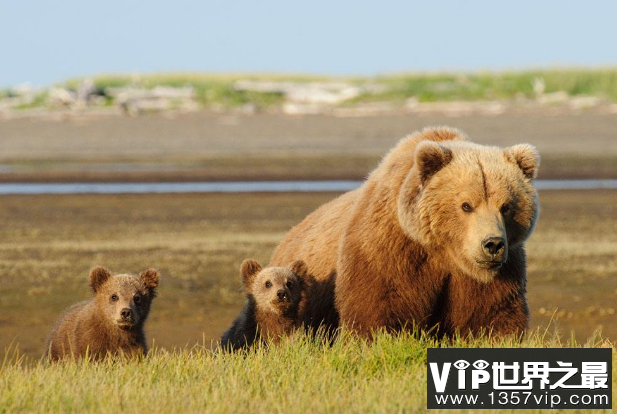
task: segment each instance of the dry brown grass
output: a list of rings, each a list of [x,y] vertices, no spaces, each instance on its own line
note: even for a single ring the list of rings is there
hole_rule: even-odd
[[[159,195],[2,196],[0,204],[0,307],[0,351],[14,341],[28,356],[41,354],[46,335],[63,308],[89,296],[87,281],[88,270],[98,263],[118,272],[137,272],[148,267],[157,267],[162,273],[162,284],[146,329],[150,340],[165,348],[179,347],[218,338],[231,321],[242,304],[238,269],[242,260],[250,256],[266,264],[272,251],[287,230],[335,194],[288,194],[202,195],[184,194],[180,195]],[[529,265],[529,296],[532,314],[532,326],[545,325],[552,318],[567,337],[572,329],[583,342],[599,326],[612,341],[617,339],[616,315],[617,285],[617,192],[545,192],[541,194],[542,212],[538,228],[528,243]]]

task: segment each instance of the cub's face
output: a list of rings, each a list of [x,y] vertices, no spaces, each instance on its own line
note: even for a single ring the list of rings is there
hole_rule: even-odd
[[[294,262],[290,267],[271,267],[263,269],[260,264],[253,260],[244,260],[241,269],[241,273],[245,291],[253,296],[257,306],[260,310],[280,314],[297,307],[302,299],[302,293],[305,286],[305,280],[307,273],[305,264],[301,261]]]
[[[466,142],[440,143],[426,141],[419,144],[416,150],[416,165],[408,177],[399,196],[399,219],[406,233],[430,249],[443,250],[464,273],[483,282],[490,282],[507,262],[509,252],[524,242],[534,229],[538,214],[537,194],[532,183],[538,167],[539,157],[533,147],[523,144],[502,150],[494,147],[486,147]]]
[[[95,293],[95,299],[98,309],[107,319],[109,323],[126,330],[143,325],[149,313],[152,300],[156,295],[156,290],[159,280],[159,275],[157,271],[152,269],[146,270],[137,277],[127,274],[116,275],[112,276],[105,268],[97,267],[90,272],[91,286]]]

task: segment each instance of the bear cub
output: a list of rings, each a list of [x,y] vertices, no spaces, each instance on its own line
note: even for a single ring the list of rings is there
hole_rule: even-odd
[[[93,299],[76,304],[66,310],[54,327],[48,339],[46,348],[48,357],[53,361],[66,357],[84,357],[88,355],[89,359],[98,360],[108,355],[119,355],[138,356],[147,354],[146,338],[143,329],[146,320],[159,283],[159,273],[153,269],[146,270],[137,277],[129,274],[112,275],[108,270],[102,267],[95,267],[90,272],[90,286],[94,293]]]
[[[252,346],[257,341],[269,341],[278,342],[282,336],[292,331],[299,326],[299,315],[303,306],[308,283],[307,267],[304,261],[295,261],[288,267],[270,267],[263,269],[259,263],[251,259],[246,259],[241,266],[241,274],[243,285],[247,298],[243,309],[232,325],[222,336],[221,345],[226,350],[235,350]]]

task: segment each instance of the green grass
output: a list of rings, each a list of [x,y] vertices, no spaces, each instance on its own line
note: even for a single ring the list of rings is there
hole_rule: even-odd
[[[155,350],[143,361],[108,360],[100,363],[77,361],[55,364],[29,361],[11,354],[0,367],[0,413],[31,412],[142,412],[151,413],[194,412],[223,413],[247,412],[256,413],[341,413],[356,412],[395,413],[424,411],[426,407],[426,348],[435,347],[615,347],[596,336],[582,345],[571,341],[565,343],[543,331],[536,331],[521,343],[512,338],[498,340],[487,338],[457,339],[451,342],[439,342],[427,335],[379,335],[372,344],[347,336],[340,338],[330,347],[299,334],[286,339],[279,346],[259,347],[253,351],[231,354],[208,350],[204,347],[171,351]],[[617,390],[616,360],[613,352],[613,393]]]
[[[571,192],[541,192],[542,212],[538,228],[528,242],[529,300],[533,333],[521,345],[513,340],[461,339],[442,344],[427,336],[381,336],[371,345],[352,338],[342,338],[330,348],[301,336],[291,338],[278,347],[262,348],[248,354],[225,355],[208,349],[236,317],[244,299],[240,289],[239,263],[250,256],[264,263],[287,230],[320,205],[332,199],[335,194],[219,194],[137,195],[3,196],[0,213],[0,307],[0,413],[31,412],[257,412],[418,412],[426,408],[426,348],[437,346],[476,347],[566,347],[570,346],[613,347],[617,336],[615,325],[615,299],[617,295],[617,247],[616,192],[607,191]],[[39,360],[49,329],[65,307],[90,296],[86,272],[97,263],[119,272],[137,272],[153,265],[163,273],[159,294],[145,329],[156,350],[145,361],[118,361],[95,364],[75,362],[51,366]],[[3,362],[2,349],[18,344],[24,358],[8,350]],[[611,343],[592,333],[601,327]],[[613,387],[616,391],[617,365],[613,362]]]
[[[49,94],[47,91],[43,91],[36,94],[31,102],[25,103],[18,106],[17,105],[17,109],[22,110],[37,108],[45,107],[48,102]]]
[[[143,195],[4,196],[0,208],[0,353],[0,413],[31,412],[286,412],[418,412],[426,408],[425,348],[436,346],[477,347],[523,347],[614,346],[617,335],[615,324],[615,299],[617,295],[617,221],[617,193],[610,191],[566,192],[541,192],[542,213],[537,230],[527,243],[531,325],[535,331],[520,345],[514,340],[461,339],[442,344],[427,336],[381,336],[371,345],[345,337],[329,348],[303,337],[294,337],[280,346],[241,355],[224,355],[207,349],[232,322],[244,301],[238,269],[242,259],[253,257],[264,264],[285,232],[316,208],[333,198],[335,194],[209,194]],[[63,309],[90,296],[87,280],[88,269],[97,263],[119,272],[137,272],[151,266],[162,272],[161,288],[145,330],[156,350],[143,362],[70,363],[52,366],[38,361],[48,332]],[[3,364],[2,351],[12,343],[19,346],[21,359],[9,350]],[[592,334],[599,328],[612,343]],[[613,370],[613,390],[617,375]]]

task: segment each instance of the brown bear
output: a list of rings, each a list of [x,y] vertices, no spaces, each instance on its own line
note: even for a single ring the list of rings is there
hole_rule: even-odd
[[[147,347],[143,326],[149,314],[151,303],[156,295],[156,290],[159,283],[159,273],[152,268],[141,273],[138,277],[127,274],[112,275],[106,268],[96,267],[90,271],[90,286],[94,293],[94,298],[71,306],[61,317],[52,330],[48,340],[46,349],[50,360],[56,360],[68,356],[79,358],[87,355],[90,360],[102,359],[108,355],[117,355],[138,356],[147,354]]]
[[[412,328],[432,331],[440,335],[475,333],[486,330],[498,334],[521,334],[528,326],[528,308],[526,300],[526,262],[524,242],[534,229],[539,209],[537,195],[532,183],[539,165],[539,155],[531,145],[523,144],[503,149],[469,143],[461,132],[448,128],[428,128],[403,139],[386,156],[359,189],[346,193],[316,210],[290,231],[274,252],[270,265],[275,266],[288,261],[292,256],[304,260],[317,283],[335,278],[335,302],[343,327],[367,337],[376,329],[395,331]]]
[[[271,267],[263,269],[259,263],[251,259],[246,259],[241,266],[241,275],[247,299],[240,314],[222,337],[221,342],[222,349],[233,350],[250,347],[257,341],[261,340],[265,341],[278,342],[282,336],[289,333],[299,326],[301,322],[298,318],[308,284],[306,266],[303,261],[295,261],[288,267]]]

